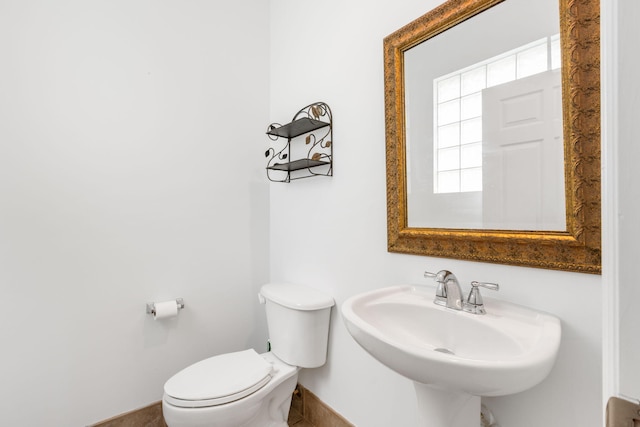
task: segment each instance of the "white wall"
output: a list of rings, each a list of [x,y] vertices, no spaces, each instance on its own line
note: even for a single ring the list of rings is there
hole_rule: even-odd
[[[271,121],[286,122],[300,107],[321,99],[329,104],[334,114],[335,169],[333,178],[314,178],[291,183],[271,185],[271,278],[308,284],[331,293],[339,305],[349,296],[367,290],[400,283],[427,283],[422,277],[423,270],[448,269],[454,271],[464,284],[472,280],[496,281],[502,285],[497,297],[551,312],[563,320],[563,342],[555,368],[545,382],[529,391],[509,397],[484,399],[503,427],[526,427],[578,425],[587,427],[601,425],[601,280],[599,276],[413,256],[387,253],[382,38],[436,6],[439,1],[409,0],[348,1],[330,0],[314,4],[292,0],[271,0]],[[365,427],[414,426],[418,423],[414,391],[411,382],[388,370],[370,357],[349,337],[337,308],[332,315],[329,361],[325,367],[301,372],[301,382],[356,425]]]
[[[261,1],[158,1],[10,0],[0,2],[0,292],[4,301],[0,316],[0,379],[0,424],[15,426],[84,426],[161,399],[164,380],[187,364],[213,354],[254,346],[263,350],[265,331],[255,293],[268,276],[268,192],[259,142],[268,121],[268,3]],[[145,313],[145,302],[183,297],[187,306],[177,319],[158,323]]]

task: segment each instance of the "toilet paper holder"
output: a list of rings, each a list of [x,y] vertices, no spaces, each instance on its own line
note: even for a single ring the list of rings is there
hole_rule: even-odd
[[[155,306],[155,302],[151,302],[146,304],[146,313],[149,314],[155,315],[156,313]],[[185,306],[183,298],[178,298],[175,300],[178,310],[184,309]]]

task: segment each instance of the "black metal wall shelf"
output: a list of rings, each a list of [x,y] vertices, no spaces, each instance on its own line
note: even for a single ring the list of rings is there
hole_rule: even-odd
[[[292,180],[316,176],[332,176],[333,170],[332,114],[328,105],[322,102],[316,102],[305,107],[296,113],[290,123],[282,125],[276,123],[270,124],[266,133],[272,141],[276,142],[283,138],[282,146],[279,150],[272,147],[265,152],[265,157],[269,158],[267,166],[267,176],[270,181],[277,182],[288,182]],[[304,141],[309,147],[306,151],[306,157],[291,161],[291,141],[306,134]]]
[[[311,119],[307,117],[298,119],[286,125],[269,130],[267,134],[280,137],[293,138],[304,134],[331,125],[328,123]]]

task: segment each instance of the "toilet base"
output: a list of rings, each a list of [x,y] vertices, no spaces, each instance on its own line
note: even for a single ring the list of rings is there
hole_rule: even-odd
[[[254,393],[242,399],[222,405],[199,408],[185,408],[172,405],[163,400],[163,413],[166,424],[170,427],[288,427],[287,423],[292,395],[297,383],[299,368],[287,364],[281,361],[271,353],[264,353],[263,357],[274,365],[275,374],[265,386]]]

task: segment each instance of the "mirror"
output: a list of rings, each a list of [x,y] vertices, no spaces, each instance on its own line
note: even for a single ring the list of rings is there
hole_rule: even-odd
[[[484,229],[545,230],[566,231],[562,123],[562,106],[558,0],[509,0],[404,52],[405,135],[407,175],[407,211],[409,227]],[[447,52],[466,52],[462,55],[451,56]],[[468,40],[474,40],[473,49],[468,49]],[[447,60],[433,61],[434,57]]]
[[[388,251],[600,274],[600,178],[599,3],[571,0],[540,0],[450,0],[384,39],[387,162]]]

